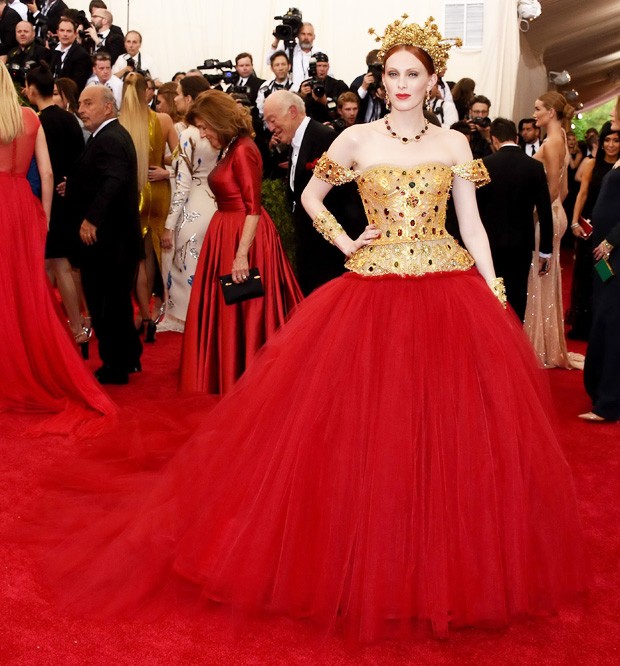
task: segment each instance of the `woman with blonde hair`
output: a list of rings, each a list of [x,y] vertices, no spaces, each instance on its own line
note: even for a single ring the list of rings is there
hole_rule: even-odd
[[[146,80],[141,74],[129,73],[125,78],[123,88],[123,100],[118,120],[129,132],[136,148],[138,167],[138,183],[140,190],[140,214],[145,247],[145,257],[140,264],[136,287],[136,294],[140,311],[140,319],[139,328],[145,328],[145,342],[155,342],[156,324],[151,312],[151,301],[157,269],[161,280],[161,241],[170,202],[170,182],[164,159],[166,143],[172,153],[178,145],[178,137],[170,116],[164,113],[156,113],[149,109],[146,99]],[[160,294],[155,309],[161,311],[163,300],[163,284],[157,287]]]
[[[552,205],[553,221],[553,251],[548,260],[546,270],[539,271],[538,261],[533,259],[528,280],[528,296],[524,326],[542,365],[547,368],[555,367],[568,368],[583,366],[581,358],[568,352],[565,340],[560,258],[560,241],[567,227],[567,217],[562,204],[568,192],[568,175],[569,155],[566,139],[566,131],[574,110],[560,93],[552,91],[540,96],[535,103],[534,117],[536,126],[546,131],[546,138],[534,157],[544,164]],[[538,257],[538,232],[533,257]]]
[[[41,431],[69,432],[95,416],[115,413],[114,405],[99,387],[79,356],[53,296],[44,266],[44,253],[52,202],[53,175],[44,133],[37,115],[31,109],[21,108],[10,76],[5,66],[0,62],[0,191],[3,195],[0,210],[0,242],[5,249],[0,258],[0,280],[3,290],[3,306],[0,310],[0,325],[3,337],[3,352],[0,356],[0,410],[57,412],[53,420],[40,426]],[[42,184],[42,202],[35,198],[25,178],[34,154]]]
[[[261,205],[262,163],[260,153],[253,140],[252,120],[248,110],[234,101],[231,96],[217,90],[208,90],[197,97],[186,116],[187,122],[195,126],[215,150],[221,151],[220,160],[208,176],[208,183],[216,199],[217,209],[212,218],[203,243],[193,281],[185,328],[180,376],[180,389],[218,394],[228,392],[261,347],[285,321],[302,296],[272,220]],[[249,280],[251,267],[258,269],[266,293],[262,296],[230,305],[225,304],[219,277],[230,273],[233,282],[240,283]]]

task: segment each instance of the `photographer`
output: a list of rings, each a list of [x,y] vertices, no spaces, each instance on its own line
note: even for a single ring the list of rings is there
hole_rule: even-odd
[[[60,20],[64,15],[68,9],[67,5],[61,0],[37,0],[37,2],[30,2],[26,4],[28,11],[28,20],[34,25],[36,38],[41,44],[46,45],[48,33],[56,34]]]
[[[359,99],[355,93],[348,91],[341,94],[337,99],[337,109],[338,117],[332,123],[333,127],[339,135],[340,132],[356,123],[359,110]]]
[[[305,102],[307,115],[315,120],[325,123],[334,120],[337,114],[336,105],[336,99],[344,92],[348,92],[348,87],[344,81],[336,79],[328,75],[329,69],[329,61],[326,53],[318,52],[312,55],[309,65],[309,78],[302,83],[299,92]]]
[[[284,51],[277,51],[270,57],[270,65],[275,78],[267,82],[263,83],[258,92],[256,100],[256,106],[259,117],[263,119],[263,111],[265,99],[274,91],[283,89],[288,90],[291,88],[292,84],[289,79],[290,63],[288,56]]]
[[[489,116],[489,111],[491,104],[490,100],[486,97],[482,95],[476,95],[471,99],[468,121],[472,132],[471,141],[471,147],[474,159],[482,158],[493,153],[492,141],[490,131],[491,120]]]
[[[312,24],[303,22],[299,24],[299,29],[294,38],[295,42],[292,52],[292,90],[298,91],[301,85],[309,76],[308,69],[311,55],[320,50],[314,46],[315,34]],[[271,47],[267,55],[267,65],[272,55],[279,50],[284,50],[290,58],[290,53],[287,51],[285,43],[276,37],[277,29],[276,29]],[[299,19],[301,21],[301,14],[297,12]],[[292,31],[295,32],[295,26]]]
[[[244,52],[237,55],[235,59],[235,68],[239,78],[236,84],[237,92],[243,92],[248,98],[253,106],[255,105],[258,91],[261,86],[265,81],[256,76],[253,67],[253,59],[250,53]],[[243,87],[247,90],[242,91]]]
[[[382,86],[382,65],[378,59],[378,49],[373,49],[367,54],[366,58],[367,72],[357,77],[351,84],[351,90],[356,93],[360,101],[359,106],[357,122],[363,123],[372,121],[381,118],[386,115],[387,111],[385,104],[385,91]]]
[[[112,71],[118,78],[123,79],[129,72],[134,72],[144,75],[149,75],[154,80],[156,87],[160,87],[162,83],[157,76],[153,63],[148,57],[143,55],[141,51],[142,41],[142,36],[138,31],[132,30],[127,32],[124,43],[126,53],[120,55],[113,65]]]
[[[104,51],[109,54],[113,64],[125,51],[124,40],[122,36],[111,30],[113,19],[113,15],[105,9],[93,8],[91,15],[91,26],[84,32],[91,40],[93,47],[92,55]]]
[[[34,28],[28,21],[22,21],[17,24],[15,32],[18,45],[9,52],[7,58],[7,67],[14,81],[20,85],[25,85],[26,74],[28,70],[38,64],[43,60],[49,63],[51,54],[45,47],[35,42],[35,35]]]

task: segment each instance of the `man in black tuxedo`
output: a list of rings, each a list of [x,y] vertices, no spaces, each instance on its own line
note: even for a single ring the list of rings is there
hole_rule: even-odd
[[[20,23],[21,19],[20,15],[8,5],[5,0],[0,0],[0,56],[5,56],[17,45],[16,34],[16,26]]]
[[[508,301],[520,318],[524,320],[527,298],[527,283],[535,242],[534,207],[538,214],[540,234],[538,265],[540,274],[546,274],[552,250],[553,226],[550,196],[542,163],[529,157],[522,151],[517,142],[517,129],[512,121],[498,117],[490,125],[490,135],[496,152],[482,159],[491,177],[491,183],[476,191],[481,218],[488,235],[496,274],[504,278]]]
[[[94,374],[101,383],[127,384],[129,373],[139,371],[142,348],[133,318],[132,291],[140,257],[142,241],[139,220],[137,170],[137,157],[132,139],[116,118],[114,95],[106,86],[89,86],[80,95],[79,114],[85,127],[92,135],[67,182],[66,193],[71,222],[79,232],[82,243],[80,262],[84,291],[99,344],[99,355],[104,365]]]
[[[90,37],[90,41],[93,46],[91,56],[101,52],[109,53],[112,63],[115,63],[119,56],[125,52],[124,37],[122,33],[112,31],[113,15],[105,9],[93,8],[91,14],[91,19],[92,25],[84,32]]]
[[[92,60],[84,48],[77,43],[77,26],[72,20],[64,18],[58,23],[58,33],[59,43],[57,47],[52,53],[50,65],[54,78],[66,77],[72,79],[77,85],[80,92],[84,89],[86,83],[92,72]]]
[[[61,0],[36,0],[36,2],[30,2],[27,4],[28,10],[28,20],[35,26],[36,38],[45,46],[48,33],[56,34],[60,20],[69,7]]]
[[[387,114],[387,110],[385,102],[385,91],[382,85],[381,77],[382,75],[382,65],[378,59],[378,49],[373,49],[366,55],[367,72],[355,78],[351,84],[350,89],[358,95],[360,101],[358,110],[357,123],[364,123],[373,121],[382,118]]]
[[[249,92],[246,93],[252,105],[256,105],[256,100],[259,89],[265,80],[258,78],[254,72],[252,55],[246,52],[237,55],[235,59],[235,68],[239,77],[236,86],[248,88]]]
[[[313,227],[312,221],[301,205],[301,195],[313,174],[313,167],[337,136],[332,128],[313,120],[306,115],[304,101],[296,94],[289,91],[281,90],[272,93],[265,101],[264,118],[276,141],[291,146],[287,176],[289,197],[292,201],[296,240],[296,259],[298,280],[303,293],[307,295],[316,288],[344,272],[344,256],[337,248],[325,241]],[[366,225],[362,204],[354,182],[330,190],[325,200],[326,206],[352,238],[357,238]]]

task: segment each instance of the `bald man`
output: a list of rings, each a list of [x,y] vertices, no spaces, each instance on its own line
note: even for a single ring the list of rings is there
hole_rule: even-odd
[[[264,102],[264,120],[273,135],[271,145],[283,144],[290,146],[287,182],[289,197],[292,202],[296,242],[297,273],[300,286],[305,295],[344,272],[344,257],[339,250],[325,241],[314,229],[311,220],[301,205],[301,195],[313,174],[313,166],[336,138],[333,128],[307,117],[304,102],[299,95],[283,89],[272,93]],[[352,238],[357,238],[365,226],[365,214],[354,182],[332,189],[325,199],[326,206]]]
[[[102,384],[127,384],[130,373],[141,370],[140,359],[142,349],[133,319],[132,291],[142,246],[138,206],[137,159],[133,142],[129,134],[118,122],[116,104],[112,91],[104,86],[89,86],[80,94],[79,115],[85,127],[92,135],[76,165],[73,176],[67,182],[66,194],[70,219],[81,240],[80,266],[85,294],[99,344],[99,354],[103,364],[94,374]]]
[[[41,60],[49,63],[51,55],[49,50],[35,41],[35,30],[31,23],[24,21],[20,21],[16,26],[15,31],[17,46],[10,50],[7,57],[7,67],[14,81],[21,85],[25,85],[25,76],[27,71],[34,66],[39,65]]]

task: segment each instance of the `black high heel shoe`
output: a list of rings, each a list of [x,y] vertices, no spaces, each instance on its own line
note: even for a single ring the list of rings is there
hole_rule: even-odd
[[[144,343],[154,343],[156,338],[156,334],[157,326],[155,322],[151,319],[147,320],[144,320],[143,323],[146,327],[145,332]]]

